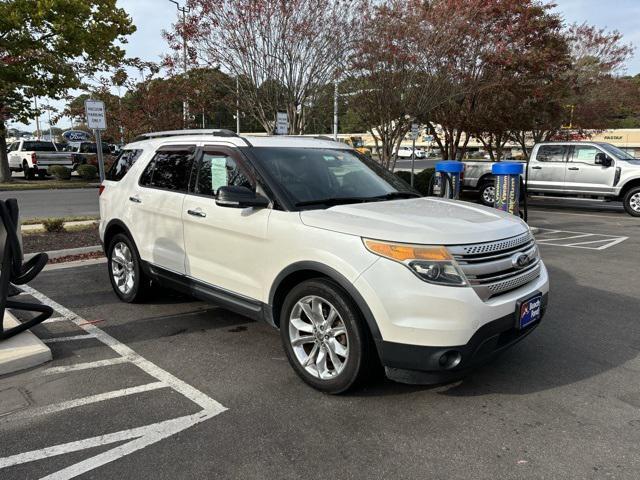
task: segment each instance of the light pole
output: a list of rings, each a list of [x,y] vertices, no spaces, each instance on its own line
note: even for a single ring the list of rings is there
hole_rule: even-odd
[[[183,72],[186,79],[187,73],[187,45],[185,29],[186,25],[186,13],[189,12],[189,8],[180,6],[179,2],[175,0],[170,0],[170,2],[175,4],[177,8],[178,12],[182,14],[182,30],[183,52]],[[187,128],[189,109],[188,101],[185,99],[183,102],[183,128]]]
[[[333,124],[333,133],[334,141],[338,141],[338,86],[338,82],[336,79],[334,82],[334,101]]]

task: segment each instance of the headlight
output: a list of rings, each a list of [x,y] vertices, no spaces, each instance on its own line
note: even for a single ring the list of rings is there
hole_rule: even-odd
[[[377,255],[403,264],[422,280],[434,284],[452,286],[466,286],[465,278],[449,251],[443,246],[425,246],[391,243],[368,239],[363,239],[365,247],[371,252]]]

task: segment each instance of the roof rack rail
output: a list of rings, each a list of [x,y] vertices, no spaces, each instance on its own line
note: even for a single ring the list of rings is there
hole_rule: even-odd
[[[222,137],[239,137],[235,132],[225,129],[194,129],[190,130],[176,130],[156,132],[151,132],[139,135],[133,140],[134,142],[156,138],[170,137],[175,136],[202,135],[208,135]]]

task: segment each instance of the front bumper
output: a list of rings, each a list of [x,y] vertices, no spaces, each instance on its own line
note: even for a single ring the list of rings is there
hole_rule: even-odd
[[[454,381],[466,375],[470,370],[487,362],[500,353],[519,342],[537,328],[541,320],[522,330],[515,329],[516,320],[515,313],[505,316],[485,324],[473,335],[467,344],[449,347],[436,347],[402,344],[380,340],[376,342],[378,350],[387,375],[391,379],[402,383],[419,384],[434,384]],[[544,316],[548,302],[548,293],[543,295],[542,302],[542,316]],[[443,364],[442,358],[456,358],[455,366]]]
[[[542,261],[539,276],[523,286],[483,301],[472,288],[439,286],[424,282],[414,275],[402,264],[385,259],[379,259],[356,279],[354,284],[368,306],[379,330],[375,338],[379,355],[389,377],[395,380],[411,383],[439,383],[449,381],[461,376],[470,369],[519,341],[534,329],[535,325],[521,331],[515,329],[515,313],[517,301],[538,292],[543,294],[543,313],[547,304],[549,281],[547,270]],[[442,355],[450,351],[459,353],[459,360],[450,364],[440,365]]]

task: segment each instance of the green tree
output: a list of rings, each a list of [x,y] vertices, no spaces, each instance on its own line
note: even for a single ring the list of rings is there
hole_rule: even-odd
[[[62,98],[69,89],[82,87],[82,79],[121,63],[125,53],[119,45],[126,42],[126,36],[136,31],[131,19],[124,10],[116,6],[116,0],[5,0],[0,3],[0,181],[8,181],[10,177],[6,152],[6,124],[7,120],[26,121],[34,117],[36,112],[32,105],[32,98],[41,96],[56,99]]]

